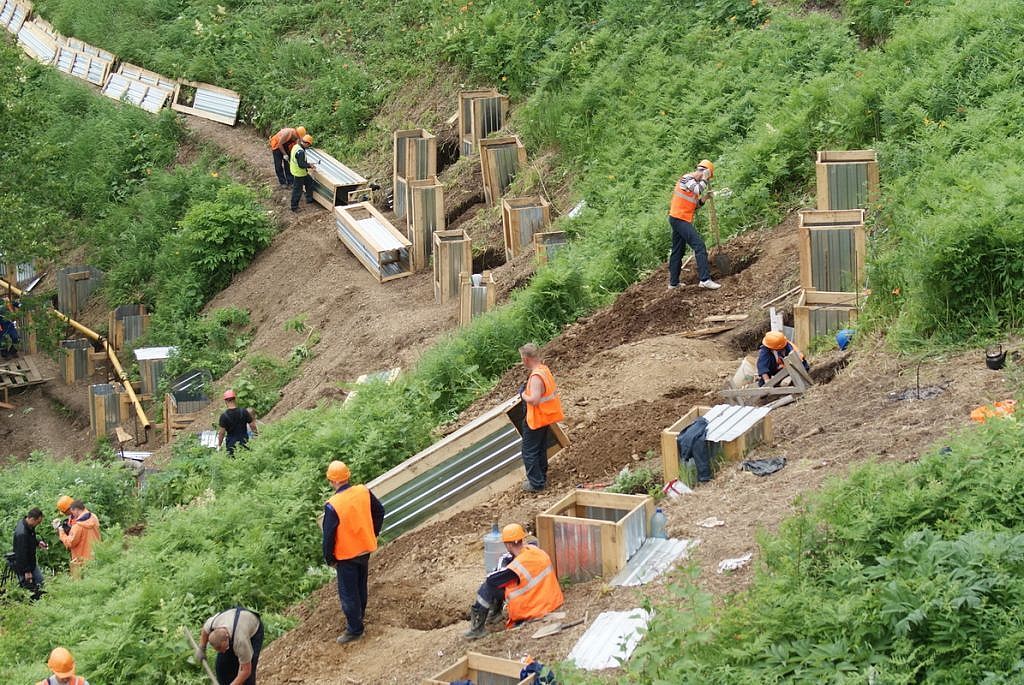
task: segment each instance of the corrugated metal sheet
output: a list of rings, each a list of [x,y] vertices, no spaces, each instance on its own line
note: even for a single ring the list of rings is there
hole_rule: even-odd
[[[519,165],[519,157],[518,146],[513,144],[498,146],[493,146],[486,148],[488,154],[492,155],[495,162],[495,166],[497,170],[497,176],[495,180],[498,188],[498,195],[502,195],[509,186],[518,171]]]
[[[443,230],[443,225],[438,225],[437,214],[437,205],[440,186],[416,186],[411,189],[410,196],[412,200],[410,219],[410,233],[409,238],[414,244],[418,242],[423,246],[424,255],[428,260],[433,251],[433,235],[436,230]],[[397,210],[398,187],[396,185],[396,216]]]
[[[829,209],[836,210],[862,208],[867,206],[867,163],[861,162],[849,162],[845,163],[829,163],[827,167],[829,199]]]
[[[74,265],[58,270],[56,275],[58,296],[57,307],[59,311],[72,318],[76,318],[86,303],[91,294],[102,282],[103,273],[96,268],[86,265]],[[70,275],[85,272],[89,274],[87,278],[71,280]]]
[[[480,671],[477,671],[477,679],[474,681],[475,685],[517,685],[521,682],[519,678],[512,677]]]
[[[212,449],[217,449],[217,431],[211,430],[203,430],[198,435],[199,441],[201,446]]]
[[[494,432],[481,436],[475,443],[405,484],[381,497],[386,511],[382,535],[394,537],[458,502],[481,487],[518,468],[521,454],[521,435],[510,423]]]
[[[731,405],[715,405],[703,416],[708,422],[706,440],[710,442],[727,442],[737,439],[749,430],[770,412],[770,407],[735,406]]]
[[[152,452],[142,451],[132,451],[126,450],[119,455],[124,459],[142,463],[152,455]]]
[[[809,234],[812,265],[812,287],[817,290],[829,292],[841,292],[853,290],[856,286],[857,274],[857,261],[855,245],[855,228],[845,230],[839,229],[816,230],[810,229]]]
[[[646,610],[638,608],[634,610],[606,612],[600,614],[576,643],[568,655],[568,659],[584,670],[598,670],[617,667],[628,660],[638,644],[651,616]]]
[[[135,65],[128,63],[122,63],[119,68],[118,73],[125,77],[166,91],[173,92],[177,86],[177,82],[169,78]]]
[[[19,2],[15,0],[0,0],[0,25],[2,25],[11,33],[16,35],[19,32],[30,13],[30,7],[25,3]]]
[[[80,380],[88,377],[88,354],[93,351],[92,343],[87,339],[81,338],[61,341],[60,345],[65,351],[66,355],[73,356],[74,360],[74,380]]]
[[[91,426],[95,434],[110,434],[120,422],[120,394],[113,384],[106,383],[89,385],[90,409],[90,420]],[[98,404],[103,407],[104,422],[102,433],[97,423],[99,419],[97,409]]]
[[[567,244],[568,240],[566,234],[561,231],[556,231],[538,234],[535,236],[545,254],[548,261],[551,261],[560,250]]]
[[[112,53],[92,45],[73,37],[68,37],[66,41],[67,46],[74,50],[98,57],[103,60],[111,63],[115,61],[115,57]]]
[[[107,81],[101,92],[108,97],[121,101],[125,101],[152,113],[160,111],[167,103],[173,92],[132,78],[120,73],[108,75]]]
[[[212,380],[212,376],[209,371],[202,369],[190,371],[173,380],[169,385],[168,389],[175,411],[182,414],[193,413],[209,405],[212,400],[205,394],[205,389]]]
[[[53,60],[58,46],[56,42],[42,29],[30,22],[25,22],[18,32],[17,42],[29,56],[44,64],[50,64]]]
[[[396,217],[400,219],[405,218],[408,212],[407,207],[407,200],[409,196],[408,185],[405,179],[400,177],[396,177],[394,182],[393,201],[393,209]]]
[[[612,586],[635,586],[645,584],[656,578],[675,565],[678,560],[686,557],[690,548],[696,545],[695,541],[674,539],[648,538],[627,564],[611,581]]]
[[[519,218],[519,235],[518,237],[520,246],[525,247],[532,243],[534,234],[542,229],[546,226],[544,208],[537,205],[537,207],[532,207],[522,208],[517,211]]]
[[[155,395],[160,381],[163,377],[166,361],[177,348],[171,347],[155,347],[151,348],[139,348],[133,351],[138,364],[142,383],[142,390],[143,394]]]
[[[393,276],[408,271],[409,254],[407,249],[399,243],[399,247],[386,254],[390,255],[382,262],[379,253],[369,249],[360,238],[350,231],[343,221],[336,217],[336,226],[339,236],[349,249],[360,254],[376,266],[383,277]],[[358,220],[360,228],[365,230],[366,226],[363,222],[373,222],[373,228],[383,228],[375,218]],[[393,237],[386,231],[389,244],[396,243]]]
[[[602,574],[602,554],[601,527],[583,522],[573,523],[557,520],[553,524],[555,556],[554,561],[560,578],[568,578],[574,581],[586,581]]]
[[[355,186],[367,183],[366,179],[337,160],[321,149],[311,147],[306,150],[306,156],[308,161],[317,165],[317,172],[321,175],[327,177],[338,186]]]
[[[467,261],[465,245],[469,240],[468,236],[445,236],[436,232],[433,237],[440,242],[436,249],[440,252],[434,255],[435,280],[439,283],[446,279],[448,286],[447,292],[453,295],[458,295],[460,283],[460,276],[462,272],[471,272],[472,268],[471,255]]]
[[[215,90],[202,85],[196,87],[195,97],[192,107],[196,109],[229,119],[233,121],[237,119],[237,114],[240,104],[240,98],[237,94],[224,92],[221,88]]]
[[[93,55],[77,51],[67,46],[60,46],[57,50],[54,64],[58,70],[84,80],[101,87],[112,64]]]
[[[488,286],[484,285],[474,285],[470,287],[471,316],[475,317],[487,311],[487,296]]]
[[[830,335],[841,329],[848,327],[858,311],[855,307],[847,307],[837,306],[828,308],[822,307],[809,309],[810,332],[811,338]]]

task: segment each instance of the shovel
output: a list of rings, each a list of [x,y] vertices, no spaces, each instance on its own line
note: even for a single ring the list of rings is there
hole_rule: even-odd
[[[213,685],[220,685],[208,661],[204,658],[201,663],[208,677]],[[198,646],[190,630],[186,627],[182,625],[181,629],[193,651],[197,650]]]
[[[720,275],[727,276],[732,274],[732,266],[731,261],[728,255],[722,251],[721,245],[719,224],[716,210],[714,193],[710,193],[707,202],[711,226],[715,241],[715,247],[713,253],[713,257],[715,266]]]

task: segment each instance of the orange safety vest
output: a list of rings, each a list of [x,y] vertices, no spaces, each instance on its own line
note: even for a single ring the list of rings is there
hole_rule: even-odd
[[[74,676],[69,680],[69,685],[85,685],[86,681],[84,677],[78,676]],[[50,685],[50,678],[40,681],[36,685]]]
[[[506,588],[505,595],[508,604],[508,627],[524,620],[543,617],[563,604],[564,598],[549,555],[535,545],[525,545],[522,552],[506,567],[517,575],[519,582]]]
[[[356,485],[348,488],[332,496],[327,503],[331,505],[338,517],[339,523],[335,536],[334,557],[341,562],[377,550],[377,540],[374,530],[370,507],[370,491],[363,485]]]
[[[287,151],[289,144],[297,140],[297,133],[294,128],[286,127],[274,134],[269,140],[271,150],[283,149]]]
[[[694,193],[688,189],[683,185],[685,180],[691,178],[691,174],[684,174],[675,185],[671,202],[669,216],[691,223],[693,222],[695,212],[699,205],[699,194]]]
[[[534,430],[564,420],[565,416],[558,396],[556,383],[552,374],[548,367],[543,364],[539,364],[536,368],[531,371],[530,377],[537,375],[541,380],[544,387],[544,394],[538,404],[527,404],[526,411],[526,420],[529,427]]]

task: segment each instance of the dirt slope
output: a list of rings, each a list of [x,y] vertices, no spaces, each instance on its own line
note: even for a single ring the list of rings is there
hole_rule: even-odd
[[[545,349],[564,393],[572,446],[553,460],[549,490],[536,497],[511,489],[484,505],[414,531],[385,546],[372,560],[367,638],[342,648],[332,640],[344,627],[333,582],[293,609],[301,624],[268,646],[261,661],[261,679],[269,683],[414,683],[458,659],[467,649],[514,658],[528,652],[546,662],[563,660],[586,626],[540,641],[529,639],[530,629],[493,634],[472,644],[461,638],[469,605],[482,574],[482,535],[493,520],[532,523],[535,515],[579,484],[610,480],[624,465],[659,462],[645,455],[658,448],[659,432],[695,404],[714,404],[716,391],[768,324],[760,303],[788,289],[796,280],[795,230],[790,220],[771,233],[747,237],[730,248],[740,254],[760,253],[747,270],[724,280],[724,290],[710,294],[691,287],[667,293],[664,268],[628,290],[612,305],[574,325]],[[702,540],[692,557],[701,569],[700,584],[720,599],[747,586],[753,574],[750,568],[725,576],[714,572],[719,560],[754,551],[757,530],[774,528],[792,512],[799,496],[869,457],[908,460],[967,419],[969,408],[1007,393],[1003,375],[986,370],[978,353],[922,365],[921,384],[943,384],[945,390],[932,400],[897,401],[889,395],[915,385],[915,365],[892,358],[877,341],[866,341],[830,384],[817,386],[800,402],[775,412],[775,442],[753,456],[786,456],[790,463],[779,473],[762,479],[729,467],[693,494],[666,504],[670,535]],[[598,579],[567,588],[565,606],[571,617],[592,619],[601,611],[639,605],[640,591],[608,588]],[[714,339],[692,339],[679,334],[702,326],[705,315],[738,312],[755,313],[749,323]],[[468,411],[462,419],[509,395],[523,375],[514,370],[499,382],[497,390]],[[726,526],[707,530],[696,524],[711,515],[725,520]],[[651,584],[642,593],[663,597],[664,585]]]

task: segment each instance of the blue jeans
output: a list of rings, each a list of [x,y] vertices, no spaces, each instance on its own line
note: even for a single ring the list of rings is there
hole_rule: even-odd
[[[693,248],[698,274],[699,281],[705,281],[711,278],[707,249],[705,244],[699,233],[693,227],[692,223],[670,216],[669,221],[672,231],[672,246],[668,264],[669,272],[669,286],[679,286],[682,259],[686,244]]]
[[[536,429],[531,429],[524,418],[521,428],[522,438],[522,458],[527,478],[531,486],[535,488],[543,488],[546,484],[548,468],[547,448],[549,429],[549,425]]]
[[[37,564],[32,571],[32,579],[31,584],[25,580],[24,575],[19,575],[18,580],[21,587],[32,590],[34,590],[42,587],[44,581],[44,577],[40,568]]]
[[[2,348],[2,357],[8,357],[15,353],[20,340],[20,336],[14,321],[9,320],[0,321],[0,348]],[[6,335],[10,340],[3,339]]]
[[[364,630],[364,617],[367,604],[368,594],[367,588],[369,553],[348,560],[337,562],[336,567],[338,592],[342,610],[346,617],[347,625],[347,632],[354,635],[361,635]]]

